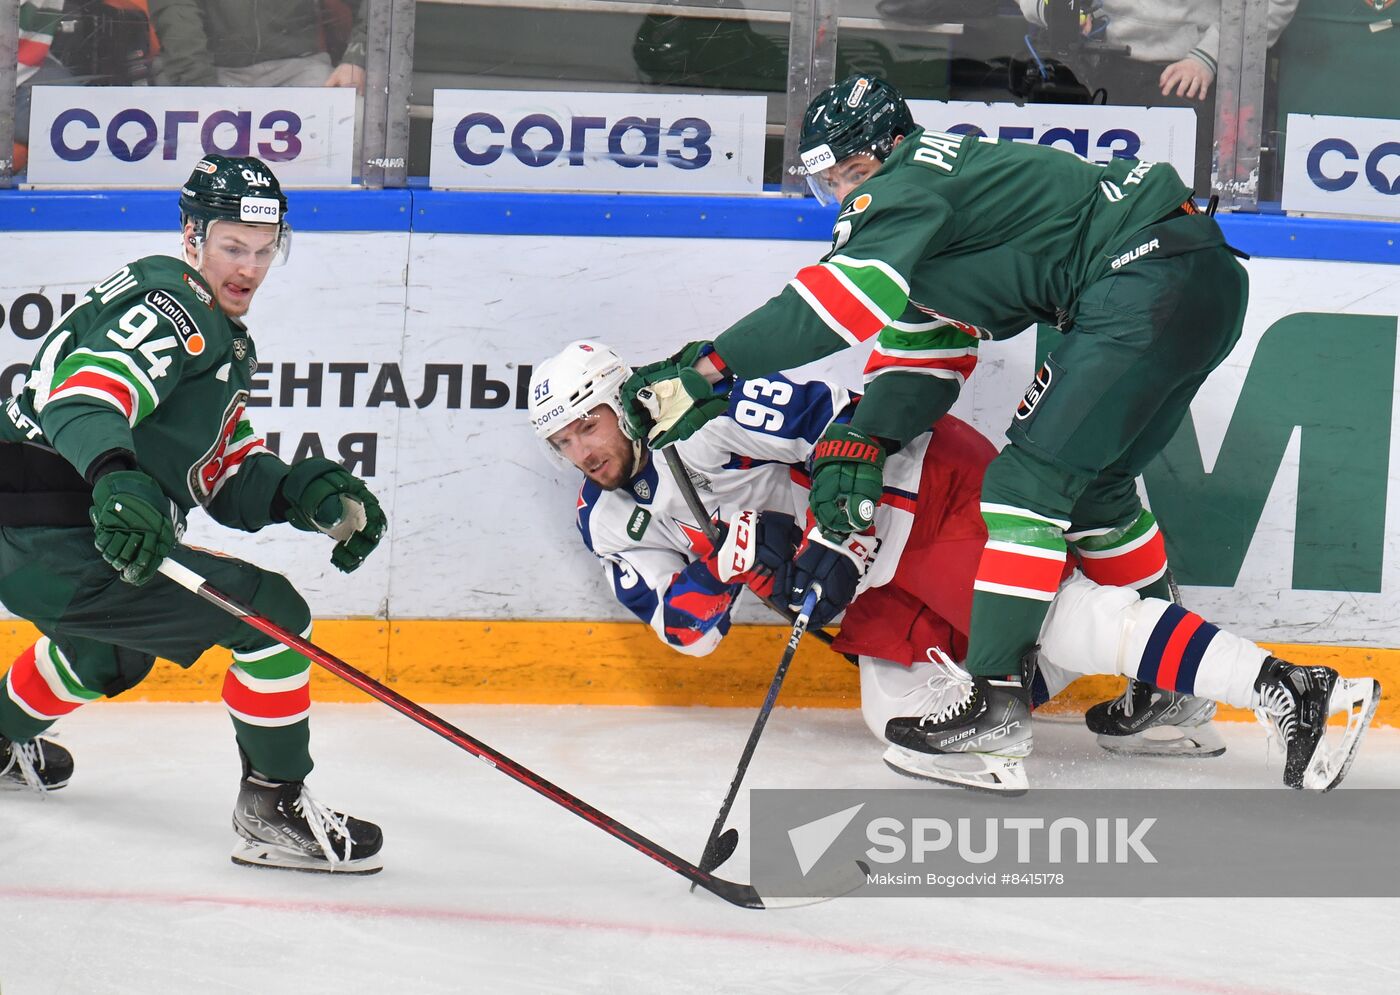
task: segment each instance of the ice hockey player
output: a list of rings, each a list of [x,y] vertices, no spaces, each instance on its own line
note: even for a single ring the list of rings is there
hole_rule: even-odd
[[[886,744],[885,761],[902,773],[990,790],[1025,790],[1026,715],[1006,722],[1006,746],[971,752],[928,750],[924,737],[972,680],[953,660],[965,654],[975,579],[987,535],[978,502],[982,475],[996,453],[989,440],[949,414],[888,457],[870,528],[833,543],[814,525],[804,537],[792,513],[806,504],[807,463],[818,441],[857,414],[864,400],[822,382],[796,383],[778,375],[735,382],[724,410],[676,447],[722,535],[717,548],[706,539],[674,481],[645,447],[625,436],[619,425],[620,391],[630,371],[611,348],[580,340],[535,368],[528,404],[532,426],[557,464],[566,461],[586,474],[575,512],[584,543],[602,560],[616,598],[681,653],[708,654],[728,631],[731,609],[745,586],[761,593],[823,585],[813,622],[820,626],[849,604],[834,648],[859,655],[862,711],[869,728]],[[1172,707],[1158,708],[1129,735],[1115,737],[1122,752],[1213,755],[1220,740],[1204,726],[1215,708],[1192,693],[1263,712],[1286,743],[1285,782],[1295,787],[1332,787],[1343,777],[1374,709],[1376,687],[1371,679],[1342,680],[1328,667],[1297,667],[1163,599],[1141,598],[1133,588],[1102,586],[1062,567],[1065,576],[1041,630],[1038,676],[1025,679],[1042,702],[1080,673],[1124,674]],[[1126,553],[1082,559],[1085,572],[1153,579],[1167,567],[1156,529]],[[1337,744],[1323,736],[1333,688],[1364,702]]]
[[[310,633],[309,607],[284,577],[245,562],[180,544],[187,514],[197,505],[223,526],[251,532],[280,522],[336,538],[330,561],[342,571],[354,571],[377,546],[387,521],[364,483],[330,460],[314,456],[289,466],[264,447],[245,412],[257,359],[244,316],[271,266],[286,259],[291,239],[286,200],[272,171],[260,159],[209,155],[197,162],[179,197],[182,222],[180,257],[156,255],[130,262],[92,288],[62,317],[41,345],[21,393],[6,400],[0,431],[0,602],[39,628],[42,637],[16,659],[0,683],[0,786],[48,791],[65,786],[75,766],[70,752],[41,734],[58,719],[92,700],[117,695],[142,681],[159,655],[186,668],[214,644],[231,649],[234,660],[222,684],[244,770],[233,818],[236,864],[365,874],[380,869],[381,832],[376,825],[332,810],[313,798],[302,783],[313,767],[308,749],[309,661],[156,573],[165,556],[187,566],[286,629]]]
[[[703,358],[693,345],[669,360],[640,369],[624,391],[624,429],[658,449],[684,437],[723,406],[731,379],[765,376],[876,338],[865,399],[851,422],[832,424],[816,448],[810,505],[818,523],[832,536],[858,534],[870,526],[886,458],[951,407],[959,382],[925,366],[949,345],[947,323],[964,331],[963,340],[1007,338],[1038,322],[1058,325],[1067,334],[1042,365],[1012,420],[1008,445],[987,470],[981,501],[989,539],[977,572],[966,667],[974,678],[935,722],[916,717],[930,744],[956,739],[966,752],[1001,736],[991,716],[1021,722],[1029,702],[1019,675],[1056,591],[1070,548],[1091,555],[1133,548],[1153,528],[1136,493],[1135,478],[1174,434],[1200,384],[1239,339],[1248,281],[1213,219],[1196,211],[1190,192],[1169,165],[1114,157],[1105,167],[1049,147],[919,129],[899,92],[876,76],[854,76],[824,91],[807,108],[799,147],[810,185],[823,202],[841,202],[830,250],[821,263],[802,269],[782,292],[720,334]],[[1168,598],[1165,575],[1142,589],[1146,596]],[[1272,675],[1269,693],[1285,693]]]

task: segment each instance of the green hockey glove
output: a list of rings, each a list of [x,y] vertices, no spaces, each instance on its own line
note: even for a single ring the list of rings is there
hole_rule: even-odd
[[[878,442],[847,424],[834,422],[824,431],[813,452],[812,484],[809,503],[815,520],[827,534],[838,536],[864,531],[873,525],[875,509],[882,496],[885,452]]]
[[[281,494],[286,503],[286,518],[297,530],[321,532],[337,540],[330,560],[340,571],[348,573],[358,568],[378,544],[387,527],[387,520],[377,500],[361,480],[333,461],[322,457],[312,457],[294,464],[281,485]]]
[[[708,353],[710,342],[690,342],[667,360],[639,368],[624,383],[621,390],[622,426],[629,438],[646,440],[651,449],[661,449],[689,437],[708,421],[724,412],[728,405],[731,377],[713,386],[694,366],[697,359]]]
[[[161,562],[174,548],[176,537],[171,502],[153,478],[139,470],[117,470],[102,475],[93,488],[93,506],[89,514],[95,531],[94,543],[105,561],[120,573],[122,580],[137,586],[146,584],[156,572]]]

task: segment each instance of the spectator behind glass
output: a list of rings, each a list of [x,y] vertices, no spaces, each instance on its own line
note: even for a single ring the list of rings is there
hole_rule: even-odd
[[[1044,55],[1063,57],[1088,78],[1083,80],[1091,90],[1104,90],[1107,104],[1197,107],[1195,186],[1199,191],[1211,182],[1215,109],[1212,87],[1215,80],[1220,36],[1220,0],[1192,0],[1171,4],[1142,0],[1017,0],[1026,19],[1047,29],[1038,44]],[[1268,0],[1267,44],[1272,46],[1290,19],[1299,0]]]
[[[1174,4],[1137,0],[1017,0],[1024,15],[1030,22],[1047,28],[1052,44],[1067,44],[1066,34],[1088,37],[1091,31],[1108,47],[1128,47],[1129,55],[1106,56],[1102,78],[1091,81],[1107,90],[1109,104],[1185,104],[1207,101],[1215,77],[1219,44],[1220,0],[1189,0]],[[1298,0],[1268,0],[1267,45],[1272,46],[1291,17]]]
[[[68,84],[74,82],[72,75],[50,52],[61,18],[65,0],[21,0],[18,17],[19,39],[18,43],[16,103],[14,125],[13,172],[17,174],[25,171],[27,164],[27,145],[32,87],[36,85]]]
[[[354,24],[339,64],[333,68],[323,35],[322,3],[317,0],[148,0],[149,10],[161,50],[156,67],[156,82],[166,85],[323,86],[352,86],[363,92],[365,52],[364,0],[347,0],[354,7]]]

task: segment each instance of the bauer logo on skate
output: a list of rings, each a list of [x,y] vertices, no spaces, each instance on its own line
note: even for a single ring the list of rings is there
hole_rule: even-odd
[[[342,186],[352,182],[355,105],[354,90],[332,87],[238,88],[206,87],[95,87],[89,89],[34,87],[28,180],[37,185],[87,183],[134,186],[176,186],[188,176],[191,161],[207,153],[258,157],[273,164],[282,186]]]
[[[436,90],[434,96],[430,183],[439,188],[546,189],[672,192],[758,193],[761,188],[766,98],[705,95]]]
[[[1368,215],[1400,219],[1400,123],[1394,120],[1289,114],[1285,143],[1286,151],[1282,205],[1285,210]]]

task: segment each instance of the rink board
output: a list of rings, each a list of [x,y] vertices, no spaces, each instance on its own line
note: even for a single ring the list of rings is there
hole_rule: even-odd
[[[330,569],[322,539],[279,529],[241,536],[195,516],[188,540],[238,554],[289,575],[321,617],[323,637],[343,640],[349,657],[426,701],[733,703],[757,699],[775,667],[780,631],[740,625],[717,655],[700,661],[670,653],[620,608],[573,527],[577,479],[544,460],[519,408],[529,367],[577,336],[602,338],[636,361],[658,357],[686,339],[711,336],[773,293],[818,254],[828,216],[784,202],[653,198],[647,210],[619,206],[625,198],[475,196],[471,211],[445,211],[448,195],[415,190],[390,201],[341,193],[305,203],[291,261],[271,274],[250,317],[265,369],[250,418],[286,458],[317,452],[348,457],[383,501],[392,526],[377,554],[348,578]],[[1205,385],[1166,462],[1148,473],[1146,498],[1163,519],[1187,604],[1214,622],[1265,642],[1316,645],[1345,671],[1386,676],[1400,642],[1400,551],[1394,422],[1400,282],[1396,227],[1289,219],[1226,219],[1232,241],[1272,256],[1347,255],[1349,261],[1255,257],[1249,317],[1240,347]],[[42,198],[22,218],[0,200],[11,264],[1,278],[0,394],[6,394],[64,304],[127,259],[172,249],[173,235],[141,230],[57,231],[80,206],[83,226],[129,228],[141,193],[86,198],[59,210]],[[1030,332],[1006,343],[988,343],[955,411],[997,441],[1047,342]],[[814,646],[820,661],[794,668],[782,700],[795,704],[839,704],[855,695],[854,668]],[[216,694],[220,668],[208,676],[156,675],[141,691],[174,700]],[[858,384],[863,348],[800,372]],[[755,606],[740,606],[740,623],[766,620]],[[14,635],[0,649],[11,657],[23,640]]]
[[[767,625],[737,625],[713,654],[698,659],[667,651],[644,626],[616,622],[401,621],[359,620],[318,620],[311,638],[319,645],[406,697],[422,703],[754,707],[762,703],[789,630]],[[779,702],[788,707],[856,708],[860,705],[857,667],[810,638],[801,645],[783,685]],[[217,702],[229,659],[226,652],[215,648],[186,672],[162,659],[145,681],[117,701]],[[1333,666],[1346,676],[1375,676],[1385,688],[1400,688],[1400,650],[1267,643],[1269,650],[1293,662]],[[1075,713],[1122,691],[1122,678],[1083,676],[1045,707],[1047,712]],[[313,666],[312,697],[321,702],[364,702],[363,692]],[[0,658],[11,659],[38,636],[27,621],[0,621]],[[1393,694],[1382,697],[1375,723],[1400,727],[1400,703]],[[1222,706],[1218,717],[1229,720],[1254,720],[1249,711]]]

